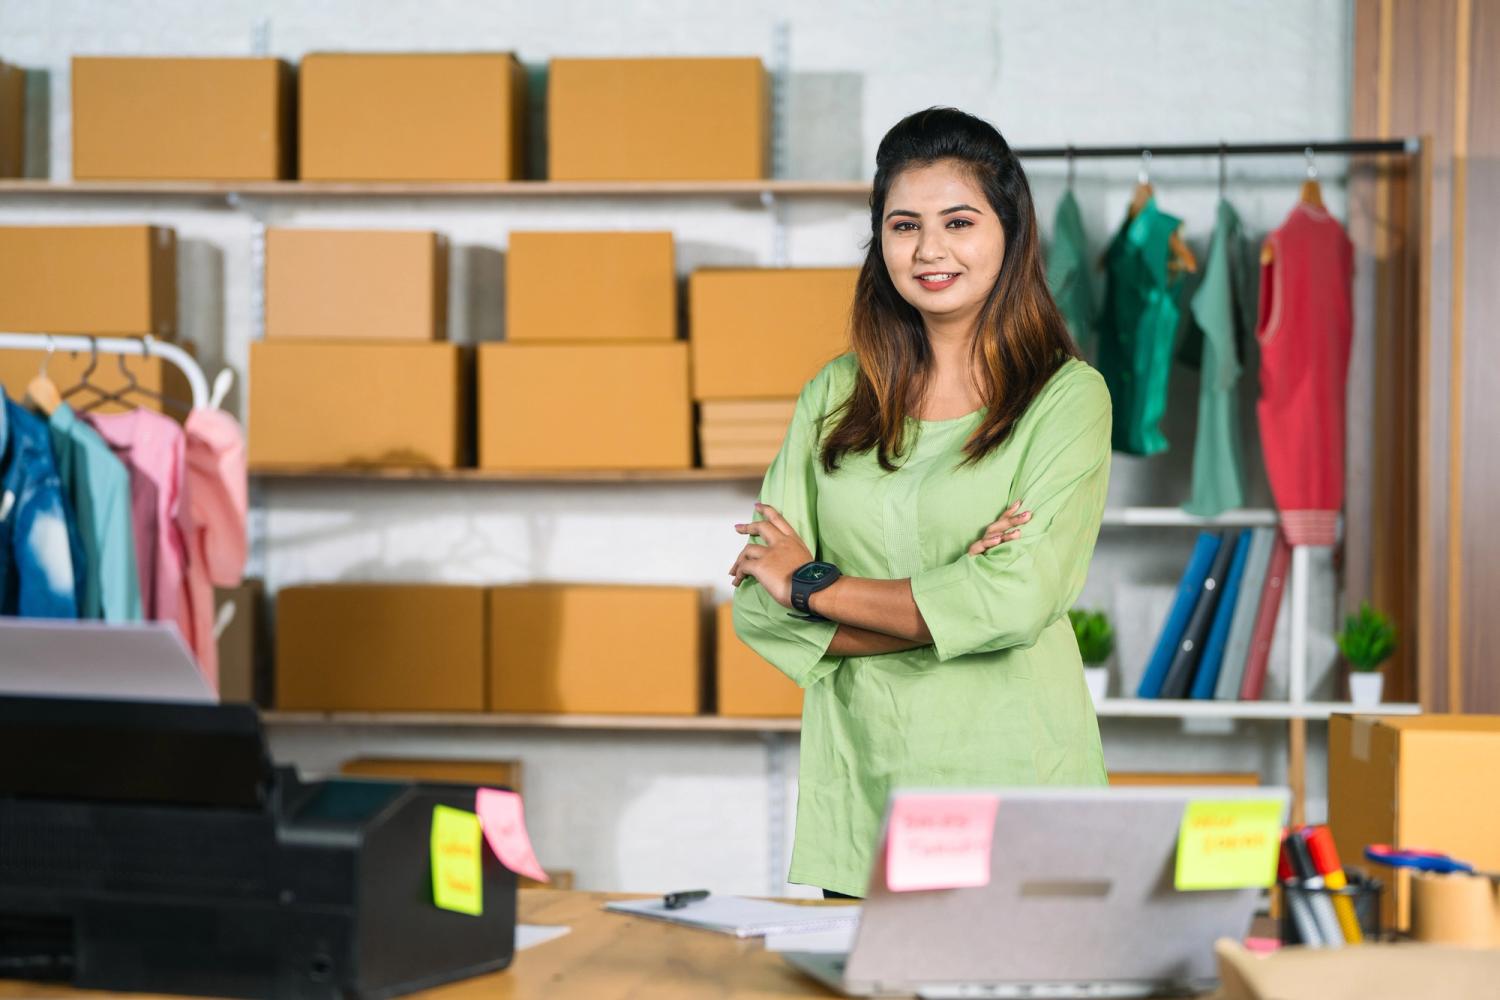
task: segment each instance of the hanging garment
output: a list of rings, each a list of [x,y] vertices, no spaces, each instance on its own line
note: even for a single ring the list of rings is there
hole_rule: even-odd
[[[1052,243],[1047,256],[1047,280],[1052,295],[1080,351],[1086,355],[1093,355],[1096,338],[1096,310],[1091,282],[1087,243],[1079,207],[1072,191],[1067,190],[1058,204],[1055,217]]]
[[[1213,517],[1244,504],[1243,459],[1237,388],[1242,370],[1238,347],[1246,331],[1241,327],[1243,283],[1236,279],[1253,259],[1238,216],[1227,200],[1221,200],[1201,283],[1191,301],[1191,313],[1202,338],[1198,409],[1193,458],[1191,496],[1182,508],[1190,514]]]
[[[0,393],[0,615],[49,618],[76,618],[78,614],[76,574],[84,571],[81,544],[63,493],[44,422]]]
[[[185,422],[187,491],[190,519],[187,541],[186,575],[191,599],[193,626],[189,640],[205,677],[218,690],[218,656],[214,633],[215,617],[214,587],[236,587],[241,581],[246,560],[247,475],[244,442],[238,422],[223,410],[199,408],[192,411]]]
[[[62,489],[75,514],[87,571],[77,575],[80,618],[119,622],[140,621],[143,615],[132,520],[130,474],[97,432],[82,421],[66,402],[53,411],[48,423]]]
[[[1353,248],[1341,225],[1324,210],[1300,202],[1279,228],[1268,236],[1272,259],[1262,267],[1259,340],[1261,396],[1257,406],[1261,439],[1270,486],[1281,514],[1285,538],[1290,545],[1334,545],[1338,515],[1343,503],[1346,384],[1352,337],[1351,300]]]
[[[124,413],[92,414],[86,418],[128,469],[131,483],[131,509],[136,541],[139,582],[144,615],[147,619],[175,623],[186,645],[192,643],[192,611],[185,578],[189,509],[185,494],[184,431],[169,417],[143,408]]]
[[[1082,361],[1068,360],[1037,395],[1004,443],[976,465],[956,468],[984,410],[946,421],[907,420],[907,452],[896,472],[883,472],[872,452],[846,455],[832,474],[819,463],[819,442],[833,426],[823,419],[846,399],[854,383],[858,362],[848,353],[827,365],[802,391],[782,448],[766,475],[759,499],[780,511],[815,555],[856,576],[911,580],[912,595],[933,637],[932,645],[884,655],[839,657],[826,654],[837,624],[795,619],[754,579],[743,580],[733,595],[737,635],[805,690],[792,881],[863,896],[889,791],[899,786],[1100,785],[1106,781],[1098,728],[1067,611],[1080,593],[1100,526],[1108,485],[1110,405],[1101,377]],[[1020,538],[974,557],[965,550],[1011,500],[1022,498],[1033,515]]]
[[[1115,236],[1106,254],[1106,297],[1099,324],[1099,365],[1113,400],[1113,443],[1115,449],[1144,457],[1166,451],[1168,443],[1158,427],[1165,412],[1169,377],[1180,313],[1176,298],[1180,281],[1169,272],[1170,242],[1182,221],[1159,210],[1152,197],[1135,217],[1127,219]]]

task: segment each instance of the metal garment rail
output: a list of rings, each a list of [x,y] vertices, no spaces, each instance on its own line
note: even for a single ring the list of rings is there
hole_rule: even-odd
[[[0,332],[0,349],[55,352],[59,351],[164,358],[183,371],[189,384],[193,408],[203,408],[209,405],[209,390],[207,381],[202,369],[193,357],[176,345],[147,338],[110,336],[106,337]]]
[[[1015,149],[1016,155],[1023,159],[1112,158],[1137,158],[1149,153],[1151,158],[1172,157],[1252,156],[1275,155],[1415,155],[1422,153],[1422,140],[1418,136],[1391,139],[1317,140],[1249,143],[1186,144],[1091,146],[1058,146]]]

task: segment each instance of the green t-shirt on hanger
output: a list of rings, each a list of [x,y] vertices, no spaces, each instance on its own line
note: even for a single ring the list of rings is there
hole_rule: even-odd
[[[1106,255],[1106,297],[1099,325],[1098,365],[1112,396],[1114,409],[1113,442],[1115,450],[1145,456],[1166,452],[1168,443],[1158,426],[1165,412],[1169,377],[1180,314],[1177,298],[1180,282],[1168,269],[1171,237],[1181,225],[1180,219],[1160,211],[1152,197],[1135,217],[1127,219],[1113,238]]]
[[[1095,348],[1096,332],[1096,309],[1090,280],[1087,244],[1080,209],[1072,190],[1064,192],[1056,211],[1052,243],[1047,255],[1047,279],[1050,291],[1079,349],[1087,356],[1091,356]]]
[[[1192,492],[1183,510],[1198,516],[1214,516],[1244,504],[1243,460],[1237,388],[1242,369],[1238,352],[1245,332],[1245,299],[1248,289],[1243,275],[1253,262],[1253,250],[1245,239],[1240,218],[1226,199],[1219,200],[1215,227],[1200,285],[1191,299],[1191,315],[1202,335],[1199,398],[1192,471]]]

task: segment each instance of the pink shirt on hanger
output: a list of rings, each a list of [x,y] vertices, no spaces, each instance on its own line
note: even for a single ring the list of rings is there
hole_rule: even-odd
[[[217,690],[218,680],[214,588],[240,584],[246,560],[247,474],[244,440],[237,420],[222,410],[201,408],[191,411],[185,423],[190,526],[188,530],[186,576],[191,599],[192,630],[188,637],[205,675]]]
[[[91,414],[86,418],[126,466],[130,474],[132,523],[135,531],[138,569],[144,616],[148,619],[176,623],[186,645],[193,646],[193,614],[186,579],[189,508],[185,470],[185,435],[182,427],[169,417],[150,410],[138,409],[126,413]]]

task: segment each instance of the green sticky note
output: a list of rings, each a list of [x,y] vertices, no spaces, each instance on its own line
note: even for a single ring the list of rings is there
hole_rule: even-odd
[[[1276,800],[1192,800],[1185,808],[1179,832],[1175,873],[1175,888],[1180,891],[1234,889],[1270,886],[1275,878],[1282,825],[1282,803]]]
[[[430,851],[434,905],[443,909],[477,916],[483,913],[482,898],[481,824],[473,812],[437,805],[432,814]]]

